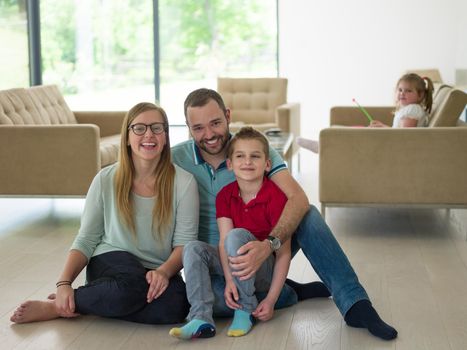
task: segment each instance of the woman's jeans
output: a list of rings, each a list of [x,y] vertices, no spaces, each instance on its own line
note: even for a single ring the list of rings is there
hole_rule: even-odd
[[[147,301],[148,284],[145,277],[148,270],[132,254],[122,251],[115,251],[102,254],[91,258],[86,271],[87,282],[85,286],[80,287],[75,290],[75,297],[76,312],[82,314],[89,314],[147,324],[160,324],[179,323],[184,321],[189,309],[184,282],[180,275],[172,277],[166,290],[156,299],[149,303]]]
[[[358,300],[369,299],[367,294],[361,285],[351,265],[342,249],[318,211],[315,206],[310,206],[310,210],[306,213],[297,229],[292,237],[292,257],[301,249],[317,274],[330,291],[336,304],[343,316]],[[192,305],[188,319],[198,318],[212,323],[212,315],[219,317],[229,317],[233,315],[233,310],[229,309],[225,303],[224,296],[225,282],[218,254],[218,248],[203,242],[195,241],[187,244],[184,248],[183,257],[188,299]],[[276,309],[292,305],[297,302],[297,296],[291,287],[285,284],[275,307]],[[267,293],[256,293],[259,302]],[[197,301],[194,308],[192,300]]]

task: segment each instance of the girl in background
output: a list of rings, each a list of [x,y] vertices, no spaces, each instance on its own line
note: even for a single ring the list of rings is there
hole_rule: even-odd
[[[402,76],[398,81],[396,85],[395,98],[396,105],[392,127],[394,128],[413,127],[427,127],[429,120],[429,114],[432,108],[434,87],[430,78],[426,77],[422,77],[413,73],[409,73]],[[298,145],[315,153],[319,153],[319,142],[315,140],[297,137],[296,141]],[[368,127],[372,128],[391,127],[377,120],[373,120]]]

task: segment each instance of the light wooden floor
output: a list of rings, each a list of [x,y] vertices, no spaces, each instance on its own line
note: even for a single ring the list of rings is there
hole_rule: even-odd
[[[12,325],[8,318],[18,303],[26,299],[43,299],[52,291],[67,251],[79,226],[79,218],[56,222],[45,220],[14,228],[0,236],[0,349],[222,349],[408,349],[467,349],[467,243],[464,235],[459,232],[459,224],[444,210],[368,209],[361,208],[341,209],[329,209],[327,220],[347,254],[382,318],[399,329],[399,337],[396,341],[385,342],[371,336],[367,331],[347,327],[331,299],[304,301],[293,307],[276,312],[274,319],[266,323],[258,323],[247,337],[233,339],[226,336],[227,320],[217,322],[218,335],[211,339],[181,342],[168,336],[169,326],[151,326],[87,316],[71,320],[59,320],[23,325]],[[301,254],[294,258],[290,273],[293,279],[304,282],[317,278]],[[313,174],[304,173],[300,177],[310,196],[316,198],[316,193],[309,189]]]

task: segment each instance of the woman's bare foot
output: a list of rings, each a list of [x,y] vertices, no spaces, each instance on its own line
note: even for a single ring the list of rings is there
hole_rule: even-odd
[[[51,300],[45,301],[31,300],[33,301],[27,301],[21,304],[14,312],[9,321],[16,323],[26,323],[39,321],[43,321],[55,319],[60,317],[59,313],[56,310],[55,306],[55,302]]]

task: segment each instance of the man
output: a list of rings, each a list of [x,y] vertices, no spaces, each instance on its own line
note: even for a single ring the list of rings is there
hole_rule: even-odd
[[[397,338],[397,331],[382,320],[372,306],[367,293],[361,285],[347,258],[330,230],[315,207],[310,205],[303,190],[293,178],[274,149],[270,149],[272,164],[268,177],[284,192],[288,199],[278,222],[270,233],[270,239],[249,242],[239,249],[237,257],[228,259],[234,275],[243,280],[248,279],[254,275],[264,261],[288,239],[291,238],[293,255],[301,248],[314,269],[331,293],[336,304],[348,325],[353,327],[366,328],[374,335],[386,340]],[[226,185],[235,180],[234,174],[226,168],[226,151],[230,137],[229,128],[230,114],[221,97],[216,91],[208,89],[199,89],[190,93],[185,100],[184,111],[192,139],[172,147],[173,162],[194,175],[198,182],[200,204],[199,239],[211,245],[217,245],[219,238],[215,212],[215,199],[218,192]],[[185,274],[191,268],[200,268],[208,263],[213,258],[200,243],[185,246],[184,253]],[[308,294],[310,287],[312,296],[322,292],[321,285],[304,286],[288,280],[288,285],[295,289],[300,299],[307,298],[300,293]],[[213,281],[213,290],[217,290],[214,310],[223,310],[222,290],[223,286],[222,281]],[[315,291],[316,286],[320,291]]]

